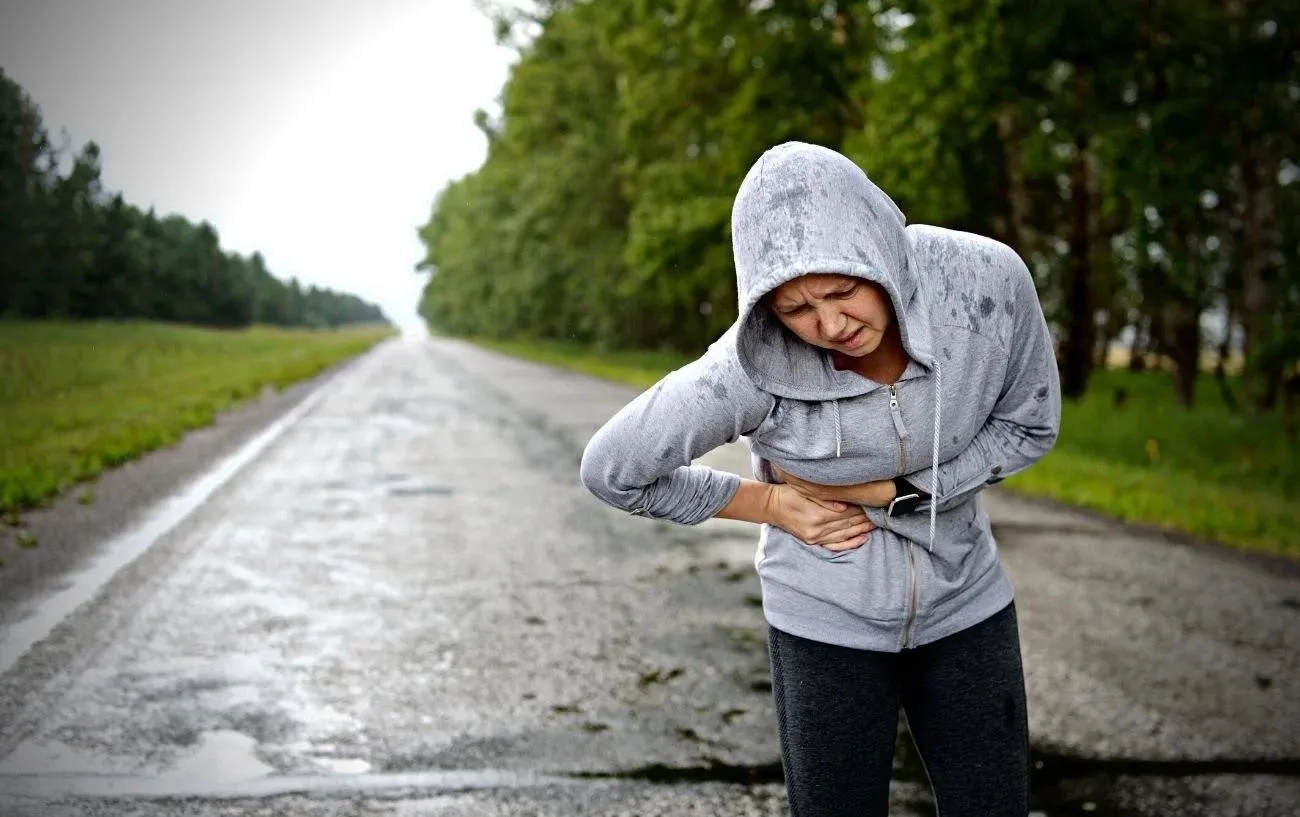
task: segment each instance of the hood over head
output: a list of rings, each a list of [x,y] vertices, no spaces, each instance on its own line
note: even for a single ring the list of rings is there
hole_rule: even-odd
[[[750,169],[739,188],[732,209],[732,240],[737,279],[738,307],[736,347],[742,367],[759,388],[782,397],[807,400],[839,399],[864,393],[875,387],[854,373],[834,369],[831,354],[796,337],[759,301],[775,287],[807,273],[831,273],[855,276],[881,285],[891,300],[904,347],[916,362],[933,367],[929,320],[901,210],[855,163],[836,151],[806,143],[788,142],[767,150]]]

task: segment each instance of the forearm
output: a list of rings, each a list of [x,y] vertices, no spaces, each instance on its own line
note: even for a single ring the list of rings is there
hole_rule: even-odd
[[[776,486],[752,480],[742,478],[734,496],[722,509],[715,514],[716,518],[730,519],[751,522],[759,524],[774,524],[774,493]]]
[[[937,508],[941,512],[962,503],[978,492],[1024,470],[1041,458],[1051,449],[1056,437],[1054,428],[1014,426],[1006,421],[990,420],[963,451],[952,459],[940,465],[937,474],[928,468],[908,475],[907,479],[920,490],[928,494],[934,489],[937,493]]]

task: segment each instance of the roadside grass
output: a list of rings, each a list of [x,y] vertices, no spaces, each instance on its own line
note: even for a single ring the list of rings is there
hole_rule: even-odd
[[[317,374],[332,365],[363,352],[391,333],[385,325],[332,331],[292,330],[264,327],[228,331],[155,323],[0,322],[0,513],[12,524],[18,512],[39,506],[78,483],[150,451],[176,443],[185,432],[213,423],[215,415],[271,388],[279,389]],[[79,500],[93,502],[93,494],[86,490]]]
[[[1095,372],[1086,398],[1063,406],[1062,432],[1055,449],[1037,465],[1003,483],[1003,487],[1020,494],[1043,497],[1094,510],[1112,517],[1211,540],[1239,549],[1300,558],[1300,445],[1288,437],[1280,417],[1230,412],[1210,376],[1200,378],[1195,407],[1189,411],[1177,406],[1170,377],[1159,370],[1142,373],[1114,369]],[[471,339],[477,345],[538,362],[567,368],[644,389],[665,373],[688,362],[692,356],[670,353],[638,352],[599,353],[572,343]],[[1121,388],[1126,396],[1121,405],[1114,397]]]

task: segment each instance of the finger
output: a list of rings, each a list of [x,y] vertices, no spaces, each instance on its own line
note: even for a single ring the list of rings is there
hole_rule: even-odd
[[[868,519],[861,522],[846,526],[825,530],[817,541],[824,543],[830,541],[845,540],[869,533],[875,527]]]
[[[869,539],[869,535],[860,535],[847,540],[820,545],[827,550],[834,552],[841,552],[856,549],[862,547]]]

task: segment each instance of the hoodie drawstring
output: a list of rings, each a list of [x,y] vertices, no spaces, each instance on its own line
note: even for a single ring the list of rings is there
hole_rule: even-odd
[[[836,456],[838,459],[841,455],[841,420],[839,403],[838,399],[834,400],[835,421],[836,443]]]
[[[936,528],[936,519],[938,498],[937,491],[938,484],[937,479],[939,460],[939,443],[941,431],[941,387],[942,381],[940,364],[935,360],[934,419],[930,489],[929,551],[933,554]]]

